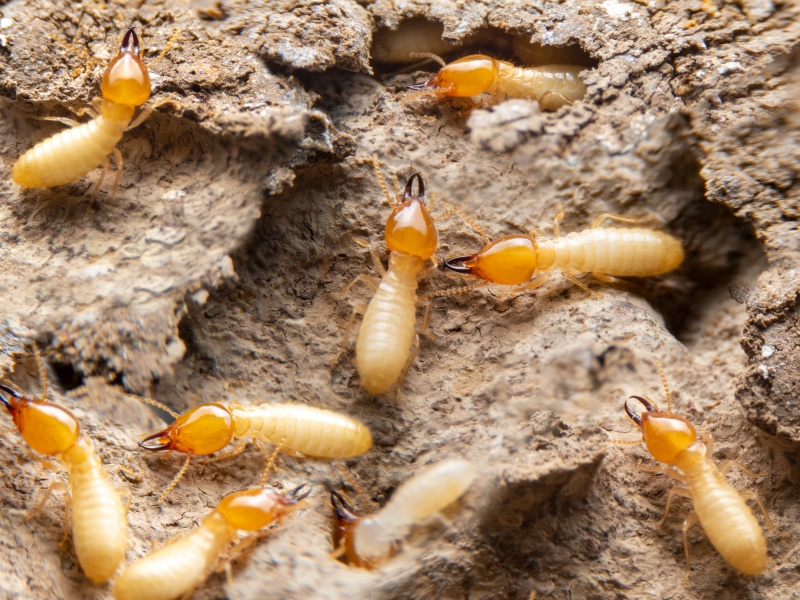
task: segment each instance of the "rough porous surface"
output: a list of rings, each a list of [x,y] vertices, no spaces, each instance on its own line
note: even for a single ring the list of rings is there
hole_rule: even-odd
[[[375,447],[362,458],[336,463],[282,457],[268,481],[283,489],[314,483],[308,503],[232,562],[232,580],[214,572],[193,597],[270,598],[795,598],[800,580],[800,356],[799,117],[800,6],[793,2],[700,0],[511,2],[301,0],[116,3],[12,0],[0,4],[0,368],[8,380],[33,397],[41,392],[31,351],[41,348],[49,375],[49,398],[73,410],[106,463],[131,467],[113,476],[131,497],[129,562],[189,531],[229,492],[257,485],[266,460],[257,446],[219,463],[196,461],[165,503],[156,500],[179,468],[183,457],[144,454],[136,440],[164,417],[132,396],[149,395],[180,412],[200,402],[296,401],[335,409],[362,419],[374,433]],[[458,205],[491,237],[549,227],[562,204],[561,231],[581,230],[603,212],[652,219],[684,242],[688,256],[681,270],[666,276],[612,286],[584,280],[602,295],[592,296],[555,273],[542,288],[523,295],[492,287],[432,299],[428,334],[398,392],[371,398],[360,389],[351,350],[332,365],[353,307],[369,300],[368,285],[337,295],[356,275],[373,274],[366,241],[386,259],[383,231],[390,207],[378,185],[373,155],[392,189],[418,170],[437,197]],[[727,476],[737,488],[756,491],[782,535],[766,530],[770,564],[760,577],[741,577],[725,563],[698,526],[688,532],[692,572],[685,578],[681,525],[691,502],[678,498],[663,527],[657,529],[671,481],[645,470],[655,464],[643,447],[614,445],[639,435],[621,409],[627,395],[645,395],[664,405],[656,363],[663,363],[675,411],[715,437],[717,460],[734,459],[762,475],[754,479],[734,470]],[[120,191],[112,199],[110,175],[90,200],[100,169],[73,184],[49,190],[22,190],[9,179],[14,161],[27,149],[64,127],[43,117],[67,117],[90,103],[123,29],[135,25],[144,36],[157,110],[118,145],[124,160]],[[405,88],[430,76],[431,66],[381,66],[370,59],[372,45],[409,18],[438,22],[456,57],[481,50],[509,60],[538,61],[519,48],[540,52],[541,62],[579,62],[589,90],[583,101],[546,114],[533,101],[441,100]],[[0,436],[0,596],[11,598],[109,598],[109,586],[88,583],[69,543],[59,548],[66,497],[56,492],[36,518],[24,520],[48,482],[65,478],[43,468],[15,432]],[[480,464],[481,481],[437,523],[418,528],[393,560],[373,572],[353,569],[332,557],[332,517],[327,488],[339,489],[364,511],[377,510],[418,467],[454,455]],[[484,241],[461,217],[452,214],[438,220],[441,258],[476,251]],[[421,293],[444,292],[470,282],[439,270],[422,282]],[[442,45],[423,36],[390,40],[422,52]]]

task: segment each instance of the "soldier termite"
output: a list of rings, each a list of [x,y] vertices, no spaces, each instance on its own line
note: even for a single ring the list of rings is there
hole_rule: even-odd
[[[390,254],[388,271],[384,268],[376,250],[370,247],[373,262],[381,277],[380,281],[365,275],[358,276],[341,293],[345,292],[358,281],[364,280],[374,288],[375,294],[367,306],[356,308],[346,328],[340,351],[334,362],[344,351],[355,316],[362,311],[364,315],[356,341],[356,360],[361,386],[371,394],[383,394],[402,379],[416,355],[418,344],[416,331],[417,291],[419,280],[427,276],[426,261],[433,260],[438,240],[434,222],[423,203],[425,188],[420,173],[414,173],[408,180],[402,200],[396,204],[386,223],[385,238]],[[373,159],[380,186],[387,200],[392,203],[377,160]],[[428,304],[423,321],[423,331],[427,326],[430,306]],[[412,193],[415,180],[417,184],[417,194]]]
[[[762,531],[752,512],[745,503],[744,497],[724,479],[723,474],[734,462],[726,462],[718,470],[712,459],[714,445],[711,436],[699,442],[696,430],[686,419],[671,412],[669,392],[662,372],[662,378],[669,409],[663,413],[651,400],[638,396],[632,396],[623,404],[627,415],[642,431],[642,439],[651,455],[657,460],[668,465],[662,469],[665,474],[682,482],[683,486],[672,488],[668,494],[664,516],[660,524],[665,522],[674,495],[689,497],[693,500],[695,512],[687,517],[682,526],[687,578],[690,570],[687,531],[693,524],[700,523],[712,544],[729,564],[744,574],[757,575],[764,571],[767,559],[766,545]],[[638,415],[628,405],[629,399],[635,399],[644,406],[645,411]],[[762,504],[754,494],[748,492],[746,496],[757,500],[770,526],[771,522]]]
[[[215,510],[204,518],[200,526],[186,536],[155,551],[128,566],[114,582],[114,593],[116,600],[168,600],[186,596],[209,576],[219,561],[221,555],[234,541],[238,530],[255,532],[282,518],[298,507],[299,503],[307,497],[312,489],[304,490],[308,484],[304,484],[284,495],[271,487],[253,489],[232,493],[223,498]]]
[[[382,509],[366,517],[357,517],[342,496],[336,492],[332,492],[332,501],[336,518],[337,535],[335,541],[338,547],[343,548],[349,563],[354,566],[365,567],[379,566],[396,552],[399,542],[408,536],[412,526],[424,524],[463,495],[472,484],[478,473],[475,465],[465,460],[449,459],[430,465],[402,484]]]
[[[43,365],[37,352],[37,357],[43,389],[41,399],[27,398],[5,384],[0,384],[0,388],[8,397],[0,393],[0,402],[9,412],[20,435],[31,448],[44,455],[57,458],[67,470],[69,491],[68,514],[76,555],[83,570],[90,579],[97,582],[108,581],[124,557],[128,541],[127,533],[126,510],[116,489],[108,480],[101,461],[94,451],[92,441],[81,433],[78,421],[67,409],[45,400],[47,388]],[[51,487],[39,504],[40,509],[49,495]]]
[[[148,398],[144,401],[159,406],[177,419],[167,428],[147,436],[139,443],[142,448],[155,451],[169,450],[188,454],[184,466],[160,496],[159,502],[163,501],[185,472],[192,455],[207,455],[222,450],[235,438],[239,441],[231,454],[239,454],[243,449],[247,438],[276,445],[285,453],[314,458],[337,459],[356,457],[368,451],[372,445],[372,434],[363,423],[346,415],[329,410],[300,404],[266,404],[250,407],[234,404],[227,406],[215,403],[200,404],[180,415]]]
[[[556,110],[566,104],[571,104],[583,98],[587,88],[578,75],[585,68],[578,65],[566,65],[560,64],[531,67],[518,67],[509,62],[495,59],[487,55],[475,54],[457,60],[447,64],[435,55],[426,55],[439,62],[442,67],[436,75],[426,82],[409,86],[412,90],[431,90],[439,97],[468,97],[486,93],[499,98],[520,98],[537,100],[542,110]]]
[[[670,235],[657,230],[638,227],[622,228],[599,226],[607,219],[632,223],[636,220],[616,215],[599,215],[589,229],[561,237],[558,221],[561,217],[560,212],[554,223],[554,239],[528,235],[510,235],[491,242],[476,254],[451,258],[444,263],[447,268],[458,273],[473,275],[489,282],[505,285],[524,285],[524,289],[535,289],[544,283],[553,269],[560,269],[564,275],[579,286],[585,287],[571,275],[588,272],[604,282],[614,281],[615,277],[641,277],[659,275],[675,269],[683,262],[684,252],[681,243]]]
[[[115,195],[122,172],[122,157],[116,146],[126,131],[139,125],[149,116],[151,110],[145,110],[132,122],[136,107],[144,104],[150,97],[151,89],[148,71],[141,59],[140,40],[132,27],[124,36],[118,54],[109,64],[104,73],[101,88],[102,98],[95,98],[89,111],[96,118],[83,124],[67,119],[55,119],[73,126],[39,143],[21,156],[13,167],[12,180],[24,188],[47,188],[66,184],[77,180],[102,164],[103,172],[95,187],[95,192],[100,186],[108,168],[108,155],[113,152],[117,163],[117,170],[112,195]]]

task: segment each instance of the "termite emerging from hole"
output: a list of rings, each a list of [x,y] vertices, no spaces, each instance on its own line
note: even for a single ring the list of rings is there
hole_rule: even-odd
[[[403,378],[417,353],[419,342],[416,331],[417,313],[417,289],[420,280],[428,276],[433,269],[426,269],[425,262],[434,260],[438,239],[434,221],[423,203],[425,190],[423,179],[419,173],[413,173],[408,181],[401,201],[395,204],[385,226],[385,241],[390,253],[388,270],[384,268],[377,251],[370,246],[370,252],[375,268],[382,275],[380,280],[362,274],[349,283],[340,293],[346,293],[357,281],[364,281],[374,289],[375,294],[369,304],[356,307],[347,325],[339,352],[333,362],[337,361],[344,351],[356,314],[364,313],[356,343],[356,363],[361,385],[370,394],[379,395],[388,391]],[[378,161],[374,158],[373,163],[384,197],[392,204]],[[427,327],[430,307],[429,302],[426,307],[422,325],[423,332]],[[418,190],[414,194],[415,181]]]
[[[367,568],[378,566],[387,560],[397,551],[399,543],[408,536],[413,526],[426,524],[437,517],[439,513],[460,498],[469,488],[477,477],[478,473],[476,466],[469,461],[458,459],[449,459],[430,465],[402,484],[382,509],[366,517],[357,516],[341,495],[334,491],[331,498],[336,518],[336,533],[334,542],[337,547],[343,550],[350,565]]]
[[[540,235],[510,235],[491,242],[475,254],[447,259],[444,264],[448,269],[462,274],[475,276],[488,282],[504,285],[522,285],[524,290],[534,289],[544,284],[552,270],[559,269],[572,283],[589,290],[573,276],[580,273],[590,273],[599,281],[612,282],[619,277],[640,277],[660,275],[675,269],[683,262],[684,252],[680,241],[661,231],[640,227],[601,227],[603,221],[612,220],[635,224],[637,220],[610,214],[599,215],[589,229],[560,236],[559,221],[563,216],[560,210],[554,222],[554,239],[549,239]]]
[[[557,64],[532,67],[518,67],[510,62],[495,59],[487,55],[478,54],[467,56],[447,64],[440,58],[432,54],[418,53],[438,62],[442,66],[437,74],[426,82],[409,86],[412,90],[429,90],[434,92],[437,97],[469,97],[487,93],[499,99],[508,98],[516,98],[537,100],[542,110],[556,110],[566,104],[571,104],[583,98],[586,92],[586,86],[578,75],[586,68],[581,66]]]
[[[68,472],[69,498],[67,504],[67,521],[71,523],[71,531],[77,557],[83,571],[96,583],[109,580],[124,557],[128,542],[126,512],[119,493],[108,480],[102,462],[95,452],[91,440],[81,433],[78,421],[67,409],[45,400],[47,388],[43,364],[37,352],[36,356],[42,383],[42,395],[40,399],[32,399],[24,396],[5,384],[0,384],[0,390],[9,396],[0,393],[0,402],[9,412],[17,429],[24,440],[32,449],[46,456],[57,458]],[[46,491],[36,511],[40,510],[53,487]]]
[[[128,566],[114,582],[114,595],[117,600],[170,600],[181,597],[185,597],[208,577],[219,562],[221,555],[234,541],[239,530],[256,532],[272,523],[280,520],[298,507],[312,490],[304,484],[284,495],[272,487],[252,489],[230,494],[223,498],[215,510],[204,518],[200,526],[186,536],[155,551]],[[246,538],[234,548],[233,554],[247,545],[249,540]]]
[[[89,122],[79,123],[68,119],[54,118],[71,126],[36,145],[21,156],[13,167],[12,180],[23,188],[48,188],[74,182],[99,166],[103,165],[103,171],[94,189],[93,196],[101,184],[109,166],[108,155],[113,152],[118,167],[111,196],[115,198],[122,172],[122,155],[116,147],[125,132],[141,124],[149,115],[152,110],[143,110],[137,119],[133,120],[136,107],[145,104],[150,97],[151,87],[149,74],[142,60],[140,42],[135,30],[131,28],[125,33],[117,56],[110,62],[103,75],[101,87],[102,98],[95,98],[88,112],[95,117]]]
[[[140,441],[140,447],[152,451],[176,451],[187,455],[184,465],[159,498],[159,502],[163,501],[185,473],[188,468],[192,455],[206,455],[223,450],[232,440],[237,439],[236,449],[220,458],[241,453],[246,443],[245,438],[276,445],[282,453],[313,458],[339,459],[356,457],[369,451],[373,440],[369,429],[358,420],[330,410],[292,403],[263,404],[259,406],[225,405],[214,403],[199,404],[179,416],[166,406],[149,399],[142,399],[147,403],[158,406],[173,416],[176,420],[165,429],[149,435]]]
[[[673,496],[677,495],[692,498],[695,511],[687,517],[682,527],[687,579],[690,571],[687,532],[690,527],[699,522],[714,547],[733,568],[747,575],[759,575],[765,570],[767,559],[766,543],[761,528],[752,512],[745,503],[745,497],[756,499],[770,527],[774,527],[759,499],[751,492],[742,494],[728,484],[723,475],[734,463],[749,474],[756,475],[737,463],[729,460],[718,469],[712,459],[714,445],[711,436],[704,436],[704,441],[699,441],[695,428],[684,418],[672,413],[669,391],[662,371],[662,379],[669,409],[664,413],[649,399],[633,395],[623,404],[627,415],[642,431],[642,439],[653,458],[668,465],[659,470],[681,482],[682,486],[672,488],[667,497],[664,515],[659,526],[666,521]],[[638,414],[631,409],[628,402],[633,399],[643,404],[644,412]]]

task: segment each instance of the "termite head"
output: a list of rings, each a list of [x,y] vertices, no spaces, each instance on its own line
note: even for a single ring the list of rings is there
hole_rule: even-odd
[[[414,173],[409,179],[406,186],[403,199],[394,209],[387,221],[385,233],[386,244],[389,250],[419,257],[424,260],[431,258],[436,250],[437,242],[437,235],[434,223],[423,203],[424,195],[424,181],[419,173]],[[412,192],[415,179],[418,183],[418,191],[415,196]]]
[[[205,455],[221,450],[231,441],[234,431],[233,417],[227,408],[219,404],[212,403],[198,405],[181,415],[167,428],[147,436],[138,443],[142,448],[153,451],[172,450],[183,453]]]
[[[657,406],[648,399],[637,396],[632,396],[623,404],[627,414],[642,430],[643,440],[652,456],[659,461],[670,464],[675,464],[684,457],[680,456],[697,442],[697,433],[693,425],[684,418],[674,414],[659,411]],[[628,404],[629,399],[636,399],[644,406],[645,410],[640,415],[631,410]]]
[[[357,553],[355,552],[353,530],[360,518],[354,511],[340,493],[331,490],[331,502],[333,507],[335,519],[335,527],[333,539],[334,548],[337,549],[343,548],[347,561],[351,566],[368,568],[369,564],[361,560]]]
[[[409,86],[410,89],[421,90],[432,90],[440,97],[448,96],[453,97],[467,97],[480,94],[490,89],[495,82],[497,75],[497,61],[488,56],[478,54],[465,57],[443,66],[435,76],[426,82]]]
[[[104,73],[101,86],[101,92],[104,99],[109,102],[131,106],[138,106],[143,104],[150,98],[151,88],[149,75],[146,67],[141,59],[141,49],[139,39],[134,29],[130,28],[126,33],[123,38],[118,55],[110,62]]]
[[[529,281],[534,275],[537,265],[537,249],[535,241],[528,236],[520,235],[514,235],[501,238],[488,244],[476,254],[447,259],[444,263],[447,268],[455,272],[472,275],[491,282],[506,285],[518,285]]]
[[[223,498],[217,508],[217,512],[223,517],[231,528],[239,530],[256,531],[273,522],[280,519],[293,510],[310,494],[312,488],[308,484],[304,484],[285,494],[271,487],[265,487],[232,493]]]
[[[49,456],[61,455],[74,445],[80,434],[80,429],[78,421],[68,410],[49,402],[37,401],[30,400],[8,386],[0,383],[0,388],[8,397],[0,392],[0,401],[10,413],[16,427],[27,444],[36,451]]]

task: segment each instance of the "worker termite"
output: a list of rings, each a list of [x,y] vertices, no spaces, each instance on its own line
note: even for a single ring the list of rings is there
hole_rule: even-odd
[[[660,231],[641,227],[620,228],[599,226],[606,219],[632,223],[634,219],[608,214],[598,216],[589,229],[560,237],[559,220],[562,216],[560,211],[554,222],[554,239],[529,235],[510,235],[491,242],[476,254],[450,258],[444,263],[447,268],[458,273],[473,275],[489,282],[505,285],[525,285],[523,289],[534,289],[544,284],[552,269],[560,269],[566,277],[581,287],[586,288],[571,275],[589,272],[599,280],[609,282],[618,277],[642,277],[659,275],[675,269],[683,262],[684,252],[681,243],[673,237]]]
[[[533,67],[517,67],[507,61],[497,60],[487,55],[475,54],[457,60],[448,64],[434,55],[427,55],[441,64],[441,68],[437,74],[426,82],[409,86],[412,90],[431,90],[439,97],[466,97],[475,96],[486,92],[498,98],[517,98],[537,100],[542,110],[556,110],[566,104],[571,104],[583,98],[587,88],[579,77],[579,73],[584,70],[583,66],[558,64]]]
[[[712,544],[729,564],[744,574],[758,575],[765,569],[767,557],[766,546],[762,530],[741,494],[724,479],[723,474],[734,462],[725,463],[718,470],[712,459],[714,441],[709,435],[699,442],[696,430],[686,419],[671,412],[669,391],[662,372],[662,379],[668,403],[668,412],[661,412],[654,402],[639,396],[632,396],[623,404],[627,415],[642,431],[642,439],[651,455],[657,460],[670,466],[661,469],[665,474],[682,482],[685,486],[672,488],[668,495],[663,519],[660,524],[665,523],[674,494],[693,499],[695,512],[687,517],[682,527],[687,577],[690,570],[687,531],[693,524],[700,523]],[[645,411],[638,415],[627,405],[630,398],[639,401],[644,407]],[[754,494],[748,492],[746,496],[757,500],[769,524],[772,524],[762,504]]]
[[[100,458],[95,454],[91,440],[81,433],[78,421],[67,409],[45,400],[47,389],[43,365],[37,353],[43,391],[40,399],[27,398],[5,384],[0,384],[0,389],[9,396],[0,395],[0,401],[10,414],[19,433],[31,448],[44,455],[57,458],[68,471],[69,501],[67,505],[73,540],[78,561],[86,575],[96,583],[109,580],[124,557],[127,546],[127,533],[126,510],[116,489],[108,480]],[[52,485],[39,504],[40,509],[49,495]]]
[[[238,530],[255,532],[282,518],[298,507],[299,503],[307,497],[311,489],[304,490],[308,484],[304,484],[283,495],[271,486],[232,493],[223,498],[215,510],[203,519],[201,525],[188,535],[153,552],[128,566],[116,579],[113,586],[114,595],[117,600],[169,600],[187,595],[208,577],[217,564],[223,551],[234,541]]]
[[[419,280],[427,276],[425,261],[433,260],[438,240],[435,225],[423,202],[425,189],[420,173],[414,173],[408,180],[402,200],[395,205],[385,226],[385,240],[390,253],[388,271],[384,268],[376,250],[370,246],[371,256],[376,269],[381,275],[380,281],[363,274],[353,280],[341,293],[345,292],[358,281],[365,281],[373,287],[375,294],[369,304],[355,309],[346,329],[336,361],[344,350],[356,315],[363,311],[363,318],[356,341],[356,362],[361,385],[368,393],[377,395],[385,393],[403,377],[416,355],[418,344],[416,332],[417,290]],[[380,186],[387,200],[392,203],[377,160],[373,159]],[[427,327],[429,304],[423,319],[423,330]],[[417,194],[413,193],[414,181],[417,181]]]
[[[235,404],[228,406],[215,403],[200,404],[180,415],[149,399],[145,399],[147,403],[158,405],[177,419],[167,428],[147,436],[139,442],[141,447],[153,451],[174,451],[188,454],[183,467],[158,499],[162,502],[187,470],[192,455],[207,455],[221,450],[235,438],[238,442],[231,454],[238,454],[244,449],[246,437],[278,446],[285,453],[314,458],[337,459],[356,457],[366,452],[372,447],[372,436],[368,428],[358,420],[330,410],[299,404],[267,404],[249,407]]]
[[[151,110],[145,110],[132,122],[136,107],[142,105],[149,99],[151,91],[149,74],[141,58],[140,42],[136,32],[131,28],[125,33],[117,56],[110,62],[103,75],[101,87],[102,98],[95,98],[89,111],[96,118],[84,124],[66,119],[55,119],[73,126],[39,143],[21,156],[13,167],[12,180],[24,188],[47,188],[66,184],[77,180],[102,164],[103,172],[95,187],[95,191],[99,188],[108,168],[108,155],[113,152],[117,163],[117,170],[112,195],[115,195],[122,172],[122,155],[116,147],[124,132],[137,126],[149,116]]]
[[[335,511],[337,532],[335,543],[339,548],[343,548],[349,563],[354,566],[365,567],[376,567],[396,553],[399,542],[409,535],[412,526],[424,524],[463,495],[476,479],[478,472],[475,465],[465,460],[448,459],[429,466],[401,485],[382,509],[366,517],[357,517],[341,495],[332,490],[332,503]]]

